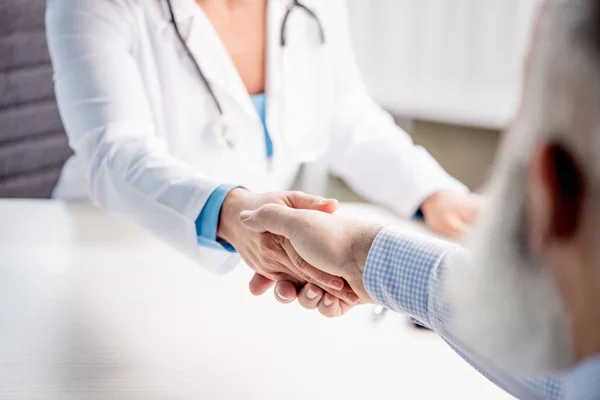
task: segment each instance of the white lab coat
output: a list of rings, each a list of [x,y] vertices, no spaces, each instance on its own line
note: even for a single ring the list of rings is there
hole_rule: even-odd
[[[222,105],[244,130],[234,151],[219,144],[212,126],[219,113],[176,37],[163,0],[48,0],[46,21],[49,47],[53,65],[57,101],[74,155],[66,164],[53,197],[70,200],[86,199],[142,225],[209,269],[222,272],[237,264],[239,257],[219,250],[198,247],[195,221],[212,191],[222,183],[238,184],[255,191],[285,190],[290,186],[300,165],[281,150],[279,111],[282,81],[279,32],[285,9],[292,0],[270,0],[268,6],[266,87],[267,103],[267,125],[275,151],[270,164],[266,157],[262,125],[236,69],[206,16],[193,0],[173,0],[176,17],[190,47]],[[332,136],[328,159],[331,173],[341,177],[355,190],[369,200],[385,205],[405,217],[410,217],[430,194],[443,189],[465,190],[464,186],[449,176],[425,150],[414,145],[409,136],[395,125],[393,119],[371,100],[361,80],[351,49],[346,6],[344,0],[305,0],[321,19],[331,52],[334,77],[326,89],[333,93],[331,123]],[[292,19],[287,31],[290,37],[306,36],[315,42],[315,25],[301,17]],[[305,98],[298,103],[310,104],[311,98]]]

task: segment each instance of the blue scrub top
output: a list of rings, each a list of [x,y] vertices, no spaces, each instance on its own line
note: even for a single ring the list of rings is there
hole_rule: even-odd
[[[260,118],[263,125],[264,135],[265,135],[266,153],[268,158],[271,158],[273,154],[273,146],[266,124],[266,97],[264,93],[253,95],[252,94],[251,98],[255,108]]]

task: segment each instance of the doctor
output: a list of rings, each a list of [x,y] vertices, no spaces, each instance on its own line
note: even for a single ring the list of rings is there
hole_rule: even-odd
[[[54,69],[56,97],[74,155],[65,165],[53,197],[69,200],[88,199],[145,227],[211,270],[225,272],[237,264],[240,256],[258,273],[250,284],[254,294],[263,293],[274,281],[290,282],[299,287],[307,276],[294,269],[289,243],[245,230],[239,222],[239,212],[269,203],[334,212],[337,203],[298,193],[280,192],[291,186],[300,165],[326,156],[331,171],[368,200],[384,205],[408,219],[420,211],[433,230],[453,236],[463,233],[477,209],[477,201],[463,185],[448,175],[424,149],[416,146],[370,98],[362,82],[352,52],[344,0],[79,0],[49,0],[47,4],[47,36]],[[323,273],[316,283],[345,301],[331,305],[336,309],[359,300],[340,279]],[[295,288],[278,284],[280,301],[287,302],[295,298]]]

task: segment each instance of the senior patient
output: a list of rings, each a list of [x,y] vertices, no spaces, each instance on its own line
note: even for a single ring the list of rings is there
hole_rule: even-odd
[[[549,0],[540,11],[535,39],[530,53],[520,113],[503,146],[492,182],[489,202],[472,235],[469,253],[452,244],[322,213],[267,206],[257,211],[241,213],[245,226],[257,232],[267,231],[287,237],[298,254],[297,267],[311,273],[311,265],[345,278],[364,303],[376,302],[397,311],[409,313],[434,329],[469,362],[503,389],[522,399],[600,399],[600,130],[600,0]],[[300,300],[304,306],[325,310],[332,302],[327,293],[310,299],[302,292]]]

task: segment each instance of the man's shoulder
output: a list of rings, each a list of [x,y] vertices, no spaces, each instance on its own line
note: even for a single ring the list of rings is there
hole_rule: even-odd
[[[565,399],[570,400],[600,400],[600,354],[596,355],[596,356],[584,361],[574,368],[567,376],[565,384]]]

